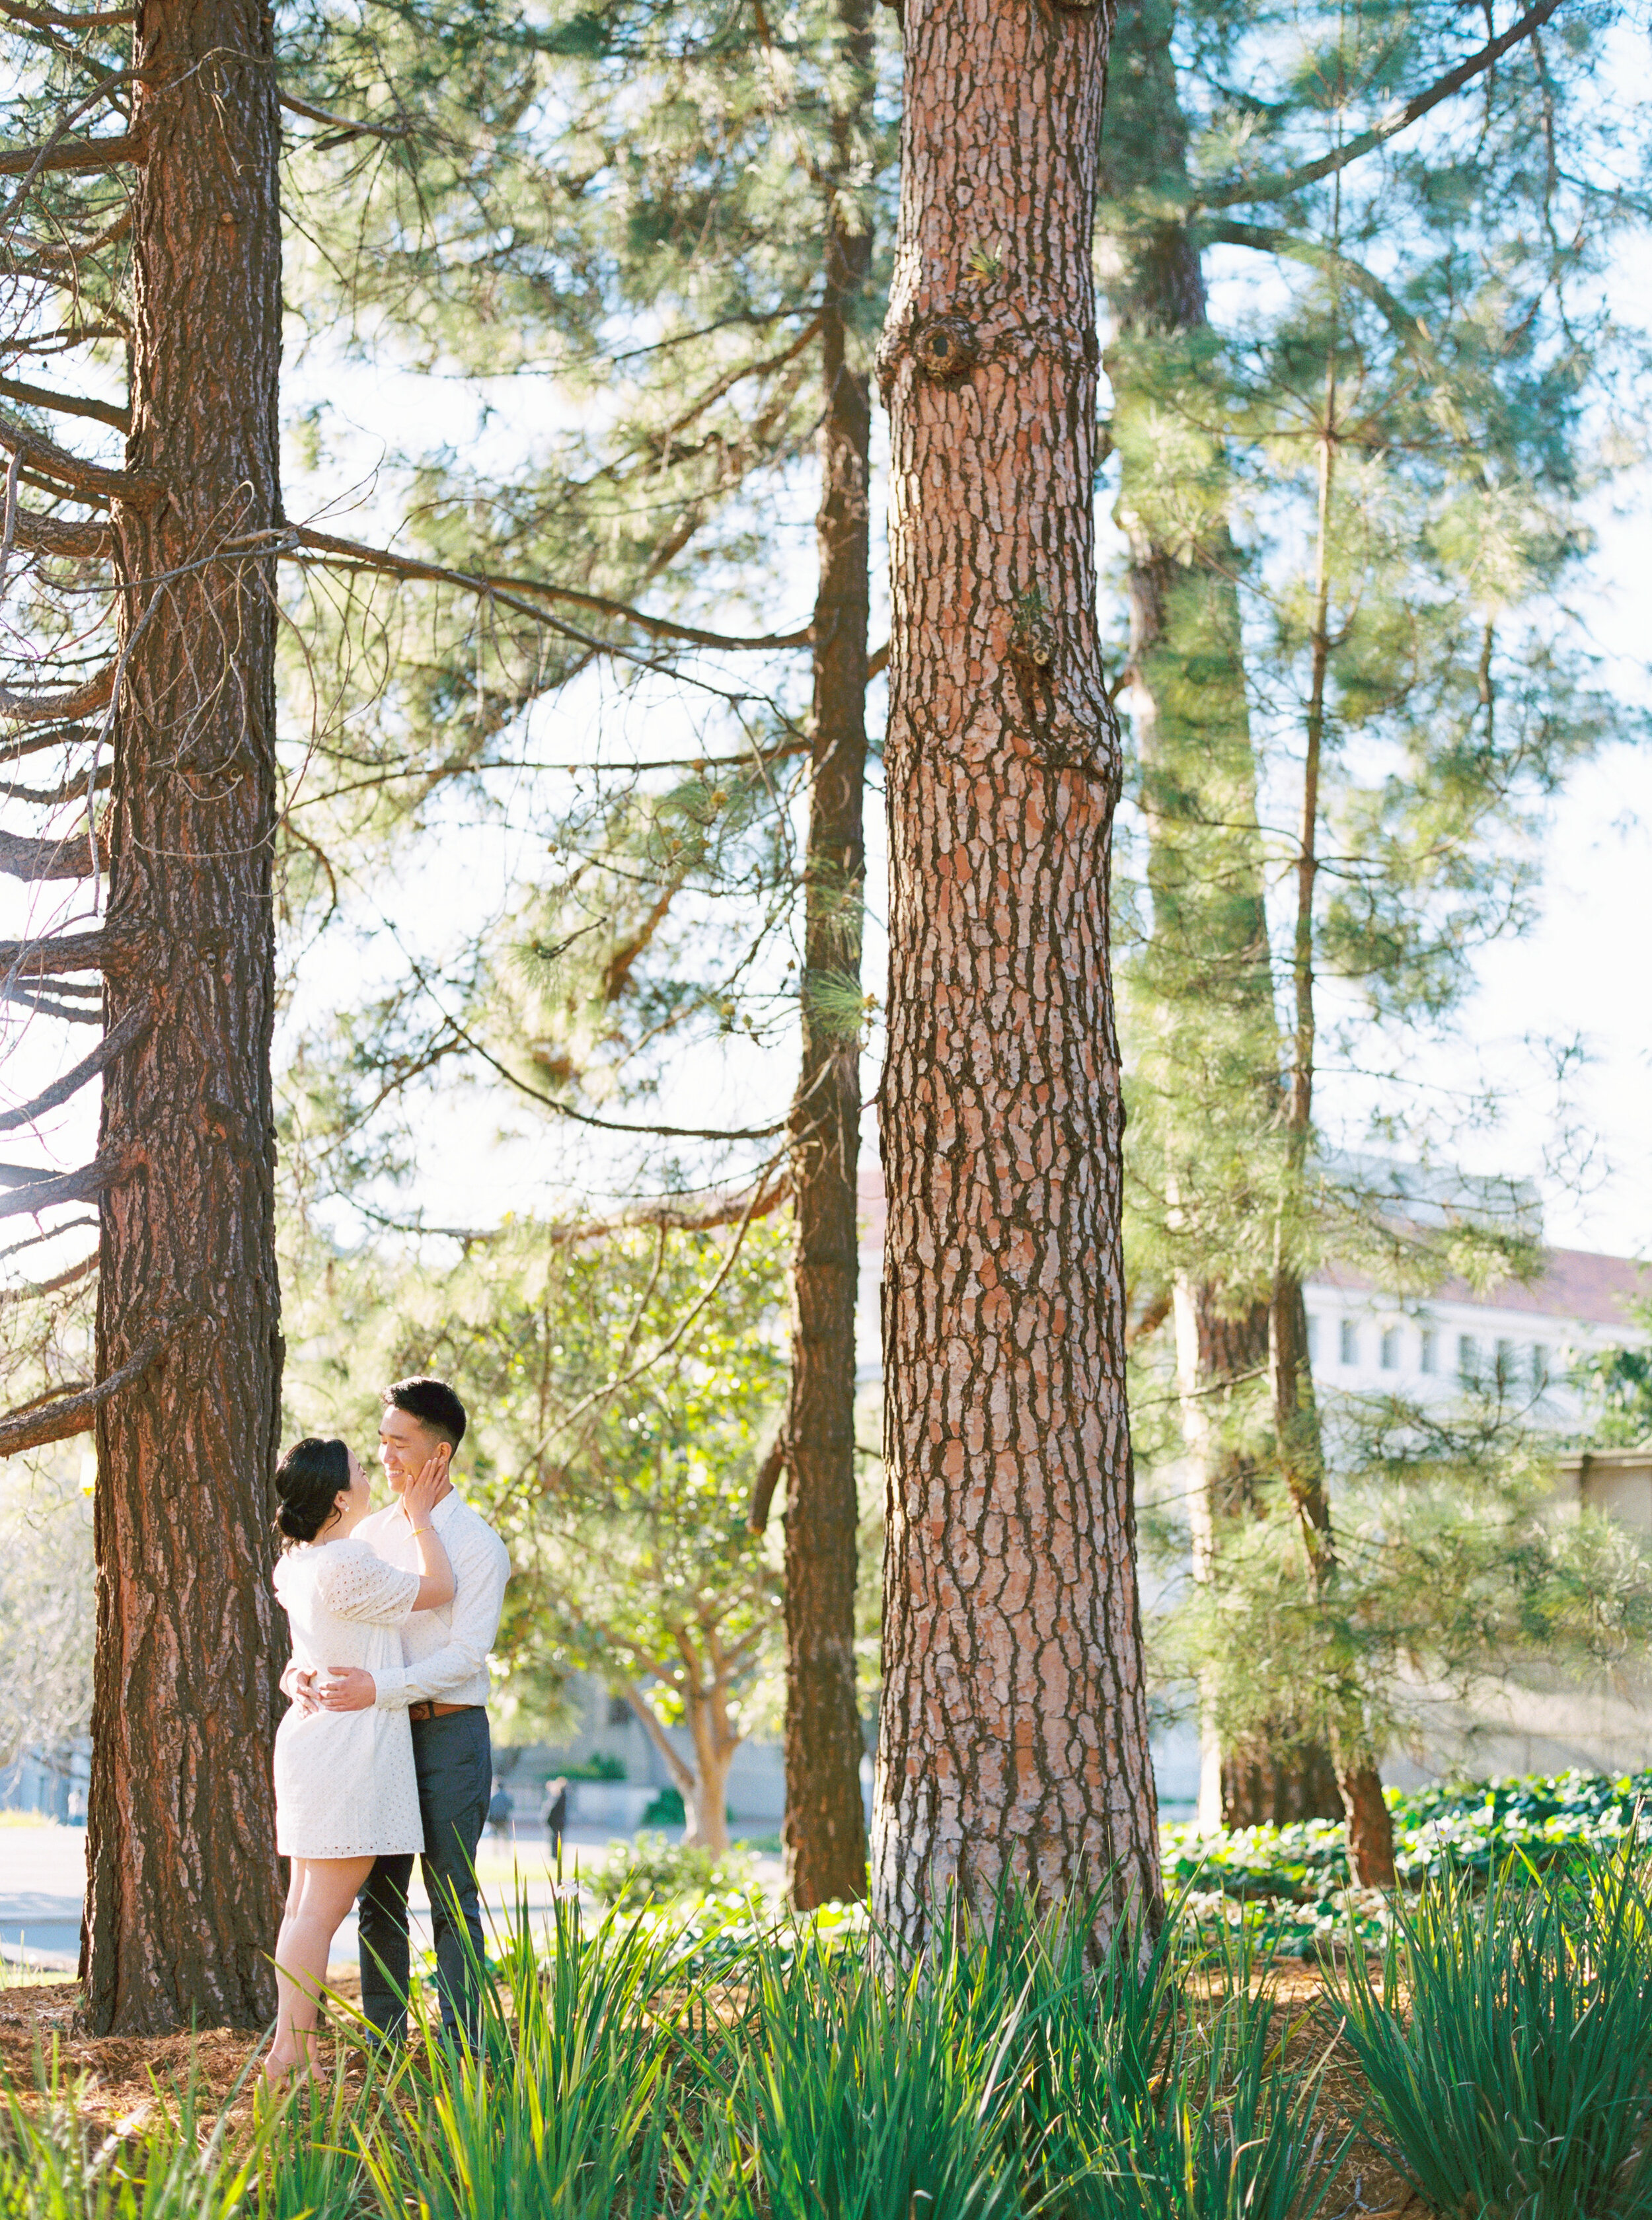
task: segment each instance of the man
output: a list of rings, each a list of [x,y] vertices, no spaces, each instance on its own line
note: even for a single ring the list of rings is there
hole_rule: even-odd
[[[429,1516],[452,1565],[456,1592],[451,1605],[411,1615],[402,1629],[403,1666],[377,1674],[352,1668],[291,1676],[296,1694],[331,1710],[406,1707],[411,1721],[424,1838],[424,1875],[432,1908],[442,2024],[447,2035],[476,2033],[481,2008],[475,1974],[483,1960],[483,1936],[475,1874],[475,1856],[488,1813],[493,1772],[486,1706],[489,1691],[487,1659],[496,1636],[510,1566],[503,1543],[455,1489],[445,1469],[446,1483]],[[452,1387],[435,1378],[411,1377],[386,1388],[379,1432],[381,1464],[396,1502],[361,1521],[354,1534],[391,1565],[417,1570],[416,1538],[399,1499],[433,1456],[448,1463],[467,1431],[466,1412]],[[378,1857],[358,1899],[364,2013],[382,2043],[398,2042],[405,2030],[410,1958],[407,1904],[413,1859],[406,1855]]]
[[[556,1861],[559,1870],[568,1812],[568,1785],[564,1777],[549,1778],[545,1785],[541,1818],[545,1834],[547,1862]]]

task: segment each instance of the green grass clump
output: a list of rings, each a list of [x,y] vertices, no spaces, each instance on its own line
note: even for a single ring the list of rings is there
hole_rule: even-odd
[[[1652,2212],[1652,1919],[1643,1860],[1630,1845],[1537,1875],[1518,1857],[1507,1861],[1482,1894],[1460,1873],[1428,1885],[1414,1907],[1397,1913],[1378,1982],[1362,1957],[1350,1960],[1343,1994],[1347,2038],[1369,2085],[1375,2112],[1392,2156],[1433,2208],[1482,2220],[1643,2220]]]

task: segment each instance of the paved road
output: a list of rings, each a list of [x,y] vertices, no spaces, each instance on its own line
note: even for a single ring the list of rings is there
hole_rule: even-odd
[[[0,1959],[72,1972],[78,1967],[84,1872],[84,1829],[44,1824],[0,1825]],[[546,1866],[544,1841],[538,1826],[521,1826],[510,1844],[485,1836],[477,1864],[486,1911],[496,1919],[508,1918],[520,1886],[531,1911],[544,1911],[551,1904],[555,1879]],[[606,1856],[618,1838],[598,1828],[570,1830],[564,1849],[564,1874],[570,1877],[577,1867],[589,1871]],[[428,1903],[420,1868],[415,1866],[410,1905],[416,1948],[430,1946]],[[359,1961],[353,1914],[334,1940],[334,1963],[353,1967]],[[757,1861],[759,1884],[772,1892],[778,1885],[779,1861],[764,1856]]]

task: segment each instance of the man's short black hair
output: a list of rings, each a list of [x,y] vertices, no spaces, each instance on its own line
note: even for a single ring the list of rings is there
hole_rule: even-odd
[[[383,1391],[383,1402],[415,1418],[425,1428],[458,1448],[463,1440],[468,1422],[464,1407],[452,1387],[438,1378],[414,1375],[392,1383]]]

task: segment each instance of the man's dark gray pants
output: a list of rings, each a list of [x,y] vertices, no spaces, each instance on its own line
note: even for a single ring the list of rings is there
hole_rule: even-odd
[[[477,1976],[483,1957],[483,1935],[475,1876],[476,1853],[486,1818],[493,1777],[487,1712],[479,1706],[411,1724],[425,1849],[423,1861],[435,1942],[438,1987],[444,2031],[474,2036],[480,2021]],[[358,1899],[363,2012],[382,2041],[399,2041],[405,2029],[410,1963],[407,1902],[414,1857],[410,1854],[378,1857]]]

